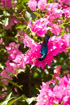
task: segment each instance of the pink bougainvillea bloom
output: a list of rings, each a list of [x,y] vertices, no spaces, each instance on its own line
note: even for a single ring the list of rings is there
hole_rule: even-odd
[[[32,11],[36,11],[37,3],[37,1],[35,0],[29,0],[28,4],[28,8],[29,6]]]
[[[70,18],[70,7],[66,7],[68,8],[63,9],[65,16],[65,18]]]
[[[51,32],[55,34],[53,35],[59,35],[60,34],[62,30],[59,25],[55,24],[52,24],[51,27]]]
[[[3,70],[0,75],[2,79],[1,82],[2,82],[6,85],[8,85],[9,82],[5,79],[8,78],[6,79],[11,79],[9,75],[6,71],[7,70]]]
[[[54,74],[59,76],[61,68],[61,66],[59,66],[55,68],[54,73]]]
[[[5,64],[6,64],[6,66],[5,70],[2,71],[0,75],[2,79],[2,83],[3,81],[7,86],[9,82],[7,79],[11,79],[12,81],[12,77],[9,75],[12,74],[17,75],[18,72],[17,71],[18,67],[19,69],[19,64],[14,63],[10,63],[9,59]]]
[[[39,0],[38,3],[38,7],[39,9],[44,10],[47,4],[47,0]]]
[[[48,14],[49,14],[53,12],[54,10],[58,9],[59,5],[58,3],[48,3],[47,5],[47,9],[46,7]]]
[[[36,34],[34,35],[38,34],[37,35],[42,37],[46,34],[48,29],[50,28],[48,27],[47,26],[47,25],[49,21],[48,22],[47,18],[43,18],[45,19],[41,18],[37,20],[31,25],[31,31],[32,31]]]
[[[27,47],[25,46],[32,48],[35,44],[36,46],[36,42],[34,42],[34,40],[29,37],[25,32],[24,34],[24,40],[23,38],[24,48]]]
[[[4,45],[3,39],[1,37],[0,40],[0,45]]]
[[[27,2],[29,8],[33,11],[34,11],[38,10],[35,8],[38,8],[42,10],[44,10],[47,4],[47,0],[29,0],[28,4]]]
[[[57,77],[57,79],[59,82],[58,86],[55,80],[53,81],[54,80],[44,83],[43,81],[41,88],[40,92],[39,90],[40,94],[39,92],[37,99],[37,103],[34,105],[49,105],[58,104],[56,105],[63,103],[62,105],[69,105],[70,103],[70,78],[64,77],[63,78]]]
[[[14,88],[14,90],[17,94],[18,91],[17,88]]]
[[[6,70],[6,74],[7,72],[9,76],[9,73],[12,73],[16,75],[17,73],[17,69],[20,67],[18,65],[20,64],[13,63],[12,61],[12,63],[8,60],[7,62],[6,60],[5,66],[6,64],[5,72]]]
[[[47,14],[51,16],[51,15],[55,17],[53,18],[57,18],[62,16],[63,11],[61,9],[61,5],[60,7],[59,3],[48,3],[47,6],[46,10],[47,8]]]
[[[64,35],[59,37],[55,36],[51,37],[48,42],[48,53],[45,59],[42,61],[37,60],[41,55],[40,51],[41,49],[41,45],[33,40],[28,36],[26,36],[28,35],[24,33],[24,37],[25,37],[23,40],[24,45],[25,43],[25,48],[26,46],[30,48],[30,50],[29,48],[26,54],[23,54],[19,49],[19,44],[17,44],[14,42],[10,43],[8,47],[5,48],[7,49],[9,56],[8,55],[9,60],[5,63],[6,65],[5,71],[4,69],[1,73],[1,77],[4,78],[12,79],[10,75],[10,73],[17,75],[18,71],[19,68],[23,68],[24,70],[25,65],[28,64],[32,64],[30,65],[40,67],[44,69],[44,68],[47,62],[49,66],[50,65],[52,61],[53,59],[54,61],[54,56],[58,55],[58,54],[63,52],[64,50],[66,53],[67,48],[70,47],[70,34]],[[56,70],[56,73],[53,74],[58,75],[59,75],[59,73],[58,69],[60,69],[60,65]],[[3,82],[7,85],[8,85],[8,81],[5,79],[3,79]],[[59,103],[60,99],[60,97],[58,102],[58,100],[54,100],[54,102]],[[54,94],[52,92],[48,94],[52,96],[51,94]],[[43,101],[46,102],[46,100]],[[11,60],[12,62],[9,61]]]
[[[9,47],[6,47],[7,50],[9,54],[9,57],[7,57],[11,60],[17,61],[16,62],[16,63],[20,61],[21,60],[17,60],[20,59],[21,59],[23,55],[22,56],[22,52],[18,50],[19,46],[20,45],[13,42],[9,44]],[[19,58],[18,57],[19,55]]]
[[[70,0],[63,0],[64,3],[70,6]]]
[[[61,4],[64,3],[70,6],[70,0],[59,0],[59,1]]]
[[[17,24],[20,22],[14,17],[13,17],[11,18],[14,23]]]
[[[58,66],[54,69],[54,73],[53,78],[57,78],[55,77],[60,75],[61,67],[62,66]]]
[[[63,39],[65,42],[67,46],[67,48],[70,47],[70,33],[66,34],[68,35],[64,34],[63,37]]]
[[[70,44],[69,39],[70,41],[69,36],[70,35],[65,35],[65,37],[62,38],[60,35],[60,37],[54,36],[49,39],[48,46],[48,53],[45,59],[42,61],[36,60],[42,55],[40,54],[41,46],[40,44],[33,41],[31,41],[33,40],[28,37],[30,36],[25,35],[25,39],[24,37],[23,42],[25,45],[26,46],[31,48],[27,51],[27,52],[24,57],[25,61],[26,62],[23,61],[22,65],[27,64],[35,65],[35,66],[44,68],[47,62],[49,66],[50,65],[52,61],[53,59],[54,61],[54,56],[58,55],[58,54],[63,52],[64,50],[66,53],[66,47],[67,49],[69,45],[70,46],[69,42]],[[66,36],[67,36],[67,38],[65,41]],[[68,40],[68,44],[67,42]]]
[[[12,0],[1,0],[2,5],[5,7],[5,6],[10,7],[12,7]]]
[[[17,4],[17,1],[15,0],[14,3],[15,4]]]
[[[9,28],[10,30],[11,28],[14,24],[18,24],[20,22],[14,17],[13,16],[10,20],[9,24],[5,27],[8,31]]]
[[[21,30],[19,30],[18,33],[17,37],[20,42],[24,43],[24,48],[28,47],[32,48],[32,46],[36,45],[36,41],[35,43],[33,39],[32,39],[25,33]]]
[[[1,37],[0,42],[1,45],[3,43],[3,39]]]
[[[64,51],[66,52],[68,47],[70,46],[70,34],[64,35],[59,37],[55,36],[51,37],[48,42],[48,53],[45,59],[42,61],[37,60],[41,55],[40,51],[41,49],[41,44],[38,43],[33,41],[29,36],[26,35],[28,34],[24,34],[25,39],[24,37],[23,42],[25,44],[25,48],[26,46],[30,48],[30,50],[29,48],[26,54],[22,54],[22,53],[23,52],[19,51],[18,47],[19,49],[19,44],[17,44],[13,42],[9,44],[9,47],[6,47],[7,50],[9,54],[9,60],[11,60],[19,66],[19,67],[24,68],[25,65],[28,64],[32,64],[30,65],[35,66],[43,68],[45,67],[46,63],[48,63],[49,67],[52,61],[53,59],[54,61],[54,56],[58,55],[58,54],[63,52]]]
[[[1,95],[0,93],[0,99],[5,99],[6,95],[6,93],[2,93]]]
[[[52,60],[54,60],[54,56],[55,56],[64,51],[66,51],[67,46],[67,42],[64,41],[61,36],[59,37],[54,36],[50,38],[48,44],[48,53],[45,59],[42,61],[36,60],[42,55],[40,53],[41,45],[37,43],[36,43],[32,46],[30,48],[27,52],[25,56],[26,58],[26,62],[32,65],[37,65],[35,66],[40,67],[44,68],[47,62],[49,66],[50,65]],[[69,39],[68,38],[68,40],[69,40]]]

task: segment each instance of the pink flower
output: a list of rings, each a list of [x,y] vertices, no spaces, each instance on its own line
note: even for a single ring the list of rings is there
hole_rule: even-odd
[[[14,88],[14,90],[17,94],[18,91],[17,88]]]
[[[43,18],[45,19],[41,18],[37,20],[36,19],[36,23],[35,21],[31,26],[31,31],[32,31],[36,34],[34,35],[38,34],[37,35],[42,37],[46,34],[48,29],[50,28],[48,27],[47,26],[48,22],[47,18]]]
[[[44,68],[47,62],[49,66],[50,65],[52,61],[53,59],[54,61],[54,56],[55,56],[64,51],[66,51],[67,46],[67,42],[64,41],[64,38],[63,40],[61,36],[59,37],[54,36],[50,38],[48,44],[48,53],[45,59],[42,61],[36,60],[42,55],[40,53],[41,45],[40,45],[37,43],[36,43],[32,46],[30,48],[27,52],[25,56],[26,58],[26,63],[33,65],[37,65],[35,66],[40,67]],[[68,40],[69,40],[69,39],[68,38]]]
[[[65,18],[70,18],[70,7],[69,7],[65,9],[63,9],[65,16]]]
[[[66,36],[64,33],[63,37],[63,41],[64,40],[67,46],[67,48],[70,47],[70,34],[69,32]]]
[[[58,54],[64,52],[62,51],[66,52],[68,47],[70,46],[70,35],[69,34],[58,37],[56,36],[51,37],[48,42],[48,53],[45,59],[42,61],[37,60],[41,55],[40,51],[41,49],[41,45],[39,43],[35,42],[28,36],[26,35],[28,34],[24,34],[25,39],[24,37],[23,42],[25,44],[25,48],[26,46],[30,48],[26,53],[25,55],[23,54],[22,53],[18,48],[19,48],[19,44],[17,44],[13,43],[13,42],[9,44],[9,47],[6,47],[7,50],[9,54],[9,57],[8,58],[18,65],[20,66],[18,67],[25,68],[23,67],[27,64],[32,64],[30,65],[35,66],[43,68],[45,67],[46,63],[48,63],[49,67],[52,61],[53,59],[54,61],[54,56],[57,56]]]
[[[0,45],[4,45],[3,39],[1,37],[0,40]]]
[[[24,40],[23,38],[24,48],[27,47],[25,46],[32,48],[35,44],[36,46],[36,44],[33,39],[31,39],[25,32],[24,35]]]
[[[49,16],[54,16],[54,18],[58,18],[62,16],[63,11],[61,9],[61,5],[60,7],[59,3],[48,3],[47,6],[46,10],[47,8],[47,14],[49,14]]]
[[[51,27],[51,32],[55,34],[53,35],[59,35],[60,34],[62,30],[59,25],[55,24],[52,24]]]
[[[9,28],[10,30],[11,28],[14,24],[18,24],[20,22],[14,17],[13,16],[10,20],[9,24],[5,27],[8,31]]]
[[[6,66],[5,71],[4,69],[1,73],[1,76],[2,80],[1,81],[5,83],[7,86],[9,82],[7,79],[11,79],[12,81],[12,76],[11,78],[10,74],[14,75],[12,74],[17,75],[18,71],[17,73],[17,69],[19,68],[19,65],[14,63],[10,63],[9,59],[5,64],[6,64]]]
[[[47,0],[39,0],[38,3],[38,8],[41,8],[39,9],[44,10],[47,4]]]
[[[59,5],[58,3],[48,3],[47,6],[47,10],[48,14],[52,13],[54,10],[58,9]]]
[[[29,8],[33,11],[37,11],[36,10],[37,7],[42,10],[44,10],[47,4],[47,0],[29,0],[28,4],[27,2]]]
[[[8,60],[12,60],[15,65],[16,62],[18,69],[24,60],[25,61],[25,57],[23,53],[17,48],[19,48],[19,44],[17,44],[13,42],[9,44],[9,47],[6,47],[7,50],[9,54],[8,58],[10,59]],[[24,64],[27,64],[25,62],[24,62]],[[23,68],[24,68],[24,67],[23,66]],[[24,65],[24,66],[25,66],[25,65]]]
[[[54,61],[54,56],[58,55],[58,54],[63,52],[64,50],[66,52],[69,45],[70,47],[70,44],[67,43],[68,40],[69,42],[69,35],[65,35],[67,36],[67,41],[65,41],[66,36],[64,39],[65,34],[62,39],[61,35],[60,37],[54,36],[49,39],[48,46],[48,53],[45,59],[42,61],[36,60],[42,55],[40,54],[41,46],[39,43],[33,42],[32,42],[30,38],[29,39],[26,34],[26,37],[28,39],[24,39],[23,42],[26,46],[30,47],[30,48],[27,52],[24,57],[25,61],[22,62],[22,68],[23,66],[23,65],[28,64],[30,64],[34,66],[34,65],[38,67],[44,68],[47,62],[49,66],[50,65],[52,61],[53,59]]]
[[[64,3],[70,6],[70,0],[63,0]]]
[[[10,0],[1,0],[2,5],[5,7],[5,6],[10,7],[12,7],[12,1]]]
[[[0,93],[0,99],[4,99],[6,97],[6,93],[2,93],[1,95]]]
[[[70,0],[59,0],[59,1],[61,4],[64,3],[70,6]]]
[[[61,78],[59,77],[57,78],[59,82],[58,86],[56,82],[57,81],[51,81],[44,83],[43,81],[41,88],[40,92],[39,90],[40,94],[39,92],[37,99],[37,103],[34,105],[46,105],[61,104],[63,101],[63,105],[69,105],[70,103],[70,78],[65,77]]]
[[[36,44],[33,39],[32,39],[25,33],[21,30],[19,30],[18,33],[17,37],[20,42],[24,43],[24,48],[28,47],[32,48],[35,44],[36,46]]]
[[[6,71],[7,70],[3,70],[0,75],[2,79],[1,82],[2,82],[6,85],[8,85],[9,82],[5,79],[8,78],[6,79],[11,79],[9,75]]]
[[[29,6],[32,11],[36,11],[37,3],[37,1],[35,0],[29,0],[28,4],[28,8]]]
[[[55,77],[60,75],[61,67],[62,66],[59,66],[54,69],[54,73],[53,78],[55,78]]]

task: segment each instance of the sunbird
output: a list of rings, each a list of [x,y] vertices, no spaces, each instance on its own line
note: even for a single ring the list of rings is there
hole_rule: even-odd
[[[48,47],[47,44],[48,46],[48,41],[50,37],[48,34],[47,37],[46,37],[41,45],[41,57],[38,58],[39,62],[40,61],[44,60],[47,55],[48,51]]]

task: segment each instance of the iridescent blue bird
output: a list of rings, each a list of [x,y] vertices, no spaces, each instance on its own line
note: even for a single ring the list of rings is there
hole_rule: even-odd
[[[41,57],[40,57],[37,59],[41,61],[44,60],[47,55],[48,51],[48,46],[47,46],[49,38],[50,38],[48,34],[47,36],[44,40],[41,46]]]

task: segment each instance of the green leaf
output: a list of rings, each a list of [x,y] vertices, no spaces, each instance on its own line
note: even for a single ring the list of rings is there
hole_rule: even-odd
[[[0,103],[0,105],[7,105],[7,104],[11,98],[10,98],[12,94],[12,91],[7,97],[4,102]]]
[[[29,1],[30,0],[21,0],[23,1],[19,0],[17,1],[22,4],[23,3],[25,3]]]
[[[19,88],[22,90],[22,85],[20,86],[16,83],[9,79],[5,78],[3,79],[7,79],[10,83]]]
[[[70,47],[66,48],[69,50],[70,50]]]
[[[28,20],[32,20],[31,14],[27,11],[25,12],[25,16]]]
[[[36,97],[27,98],[25,95],[22,95],[23,99],[22,101],[24,102],[25,100],[28,104],[29,105],[34,101],[36,101]]]
[[[4,69],[4,64],[3,66],[0,62],[0,67],[3,71]]]
[[[11,105],[16,101],[19,99],[14,99],[10,101],[7,105]]]
[[[36,71],[34,74],[34,78],[37,78],[38,77],[38,73]]]
[[[28,104],[29,105],[34,101],[36,101],[36,97],[31,97],[33,98],[27,98],[26,101]]]
[[[26,25],[18,24],[16,27],[16,29],[22,29],[26,28]]]
[[[41,17],[39,13],[37,12],[32,12],[39,17]]]
[[[57,85],[59,85],[59,80],[57,78],[56,81]]]
[[[19,68],[18,73],[24,72],[25,74],[25,70],[24,69],[20,69]]]
[[[52,0],[48,0],[48,3],[52,3],[54,1]]]
[[[53,103],[53,105],[59,105],[54,103]]]

